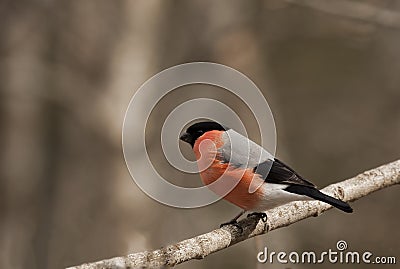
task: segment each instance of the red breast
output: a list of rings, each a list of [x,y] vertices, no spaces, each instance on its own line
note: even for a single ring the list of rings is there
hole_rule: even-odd
[[[214,185],[208,187],[214,192],[234,204],[246,210],[250,210],[255,207],[262,197],[260,189],[253,193],[249,193],[249,188],[254,176],[253,169],[249,168],[245,170],[234,167],[227,163],[221,162],[217,155],[218,154],[217,149],[223,146],[224,142],[221,135],[222,135],[223,131],[209,131],[197,139],[193,149],[195,153],[202,181],[206,185],[208,185],[219,179],[221,180],[221,184]],[[237,182],[240,178],[240,181],[232,191],[225,195],[227,186],[232,186],[232,182]],[[256,175],[256,180],[262,180]]]

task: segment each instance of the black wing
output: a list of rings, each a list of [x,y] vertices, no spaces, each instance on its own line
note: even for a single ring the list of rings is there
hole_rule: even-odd
[[[306,180],[297,173],[291,168],[279,160],[275,158],[274,160],[268,160],[260,164],[253,169],[254,172],[261,175],[264,180],[269,183],[282,184],[296,185],[300,185],[312,187],[316,187],[314,184]]]
[[[254,172],[259,174],[263,177],[266,182],[270,183],[281,184],[285,184],[290,185],[283,190],[288,192],[307,196],[317,200],[322,201],[348,213],[353,212],[353,209],[347,203],[325,194],[316,189],[315,185],[308,181],[303,178],[298,174],[291,168],[276,158],[274,161],[268,160],[260,164],[254,168]]]

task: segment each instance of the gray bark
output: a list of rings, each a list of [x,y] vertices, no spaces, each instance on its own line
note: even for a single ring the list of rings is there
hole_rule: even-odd
[[[173,244],[153,251],[147,251],[131,254],[121,257],[116,257],[92,263],[88,263],[68,268],[72,269],[124,268],[163,268],[173,266],[194,259],[202,259],[210,254],[224,249],[242,241],[297,222],[306,218],[319,216],[323,212],[333,207],[323,202],[315,201],[300,201],[290,203],[267,211],[268,218],[266,223],[260,220],[256,216],[243,219],[238,223],[243,229],[242,233],[238,228],[231,225]],[[400,159],[365,172],[347,180],[328,186],[321,191],[345,201],[355,201],[375,191],[400,183]]]

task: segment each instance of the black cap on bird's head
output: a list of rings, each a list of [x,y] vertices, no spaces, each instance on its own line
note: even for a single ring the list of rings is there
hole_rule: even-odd
[[[209,131],[217,130],[224,131],[230,129],[224,126],[223,126],[216,122],[212,121],[205,121],[203,122],[199,122],[192,125],[188,127],[185,133],[184,133],[180,136],[180,140],[181,140],[188,143],[193,147],[195,143],[196,140],[205,133]]]

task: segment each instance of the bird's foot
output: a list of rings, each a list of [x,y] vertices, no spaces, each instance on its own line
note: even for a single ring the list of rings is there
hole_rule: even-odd
[[[248,213],[247,217],[256,216],[260,218],[258,219],[260,219],[265,223],[267,220],[267,214],[263,212],[254,212],[249,214]]]
[[[220,226],[220,228],[221,228],[228,225],[232,225],[234,226],[240,230],[240,233],[244,232],[243,231],[243,229],[239,224],[236,219],[234,219],[228,222],[224,223],[223,222]]]

